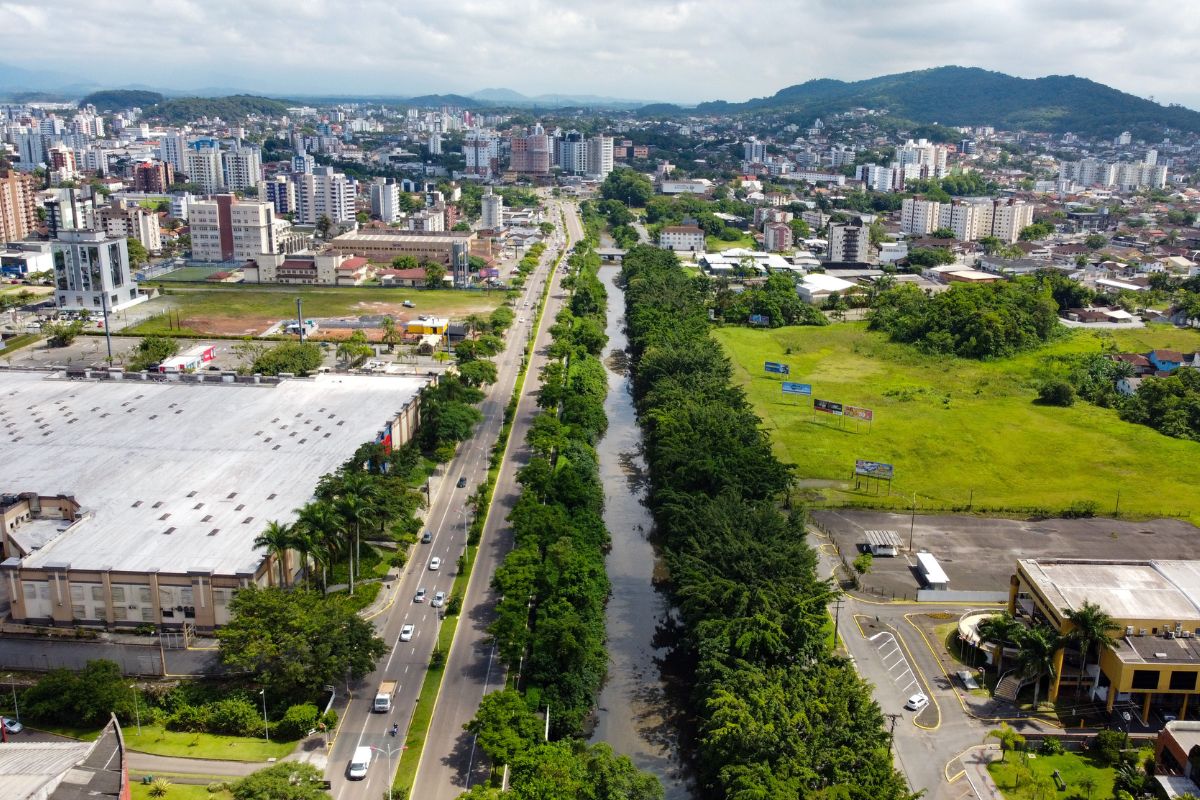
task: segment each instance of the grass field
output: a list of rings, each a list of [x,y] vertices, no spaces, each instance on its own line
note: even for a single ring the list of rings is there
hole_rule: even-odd
[[[215,793],[209,793],[206,785],[185,784],[172,782],[164,796],[164,800],[229,800],[233,797],[229,792],[223,791]],[[131,794],[132,800],[148,800],[152,797],[150,793],[151,787],[134,780],[131,784]],[[168,776],[167,780],[171,780]]]
[[[248,329],[262,330],[274,322],[296,316],[296,298],[301,298],[305,317],[319,318],[387,314],[406,319],[425,314],[461,319],[472,313],[487,315],[505,300],[504,292],[408,289],[388,289],[364,287],[271,287],[222,284],[207,286],[184,286],[168,283],[162,285],[172,309],[178,312],[181,328],[200,334],[244,334]],[[141,323],[125,332],[140,335],[164,332],[181,333],[178,329],[169,328],[165,317],[157,317]],[[402,306],[404,300],[413,301],[413,309]]]
[[[728,249],[737,248],[745,248],[751,250],[758,250],[758,244],[752,235],[745,233],[738,240],[728,241],[712,236],[706,236],[706,241],[705,246],[708,252],[720,252]]]
[[[1113,514],[1120,491],[1120,514],[1142,517],[1182,516],[1200,524],[1200,493],[1196,493],[1194,465],[1200,462],[1200,443],[1166,437],[1149,428],[1121,421],[1115,412],[1080,401],[1068,409],[1035,405],[1036,387],[1052,356],[1100,351],[1107,341],[1122,351],[1143,352],[1156,347],[1192,351],[1200,346],[1200,332],[1163,328],[1111,332],[1073,331],[1048,346],[1008,359],[986,362],[929,356],[866,330],[865,323],[844,323],[825,327],[761,330],[727,327],[714,332],[735,362],[735,377],[743,383],[782,459],[796,465],[800,482],[820,499],[909,509],[915,491],[918,508],[1025,512],[1035,508],[1058,512],[1081,500],[1096,501],[1100,514]],[[813,397],[875,410],[871,427],[814,413],[809,397],[784,398],[778,376],[763,373],[764,359],[789,363],[791,381],[813,384]],[[897,472],[889,499],[886,486],[856,489],[851,474],[856,458],[893,463]]]
[[[295,741],[267,742],[259,738],[227,736],[211,734],[169,731],[158,725],[143,724],[139,735],[137,725],[122,725],[122,732],[127,748],[136,751],[156,755],[203,759],[256,762],[265,761],[269,758],[282,758],[294,749]],[[98,730],[61,727],[46,727],[40,729],[61,735],[88,741],[94,740],[99,734]]]
[[[211,275],[217,272],[223,271],[225,267],[182,267],[171,272],[156,276],[151,281],[158,282],[204,281]]]
[[[1030,756],[1025,762],[1034,780],[1024,780],[1017,786],[1016,777],[1022,758],[1017,754],[1009,752],[1007,761],[993,762],[988,765],[988,770],[1005,796],[1009,800],[1038,800],[1042,797],[1091,797],[1096,799],[1112,797],[1115,769],[1101,766],[1084,754],[1068,753],[1051,756],[1042,755]],[[1053,787],[1052,774],[1056,769],[1067,787],[1065,792],[1052,791],[1044,792],[1038,787],[1037,778],[1048,781],[1047,787]],[[1089,775],[1095,782],[1090,793],[1081,783]]]

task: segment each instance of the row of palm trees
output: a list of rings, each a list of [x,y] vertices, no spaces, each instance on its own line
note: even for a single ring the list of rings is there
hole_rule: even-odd
[[[1007,613],[990,617],[979,624],[978,633],[982,639],[998,644],[997,673],[1003,675],[1004,647],[1017,648],[1016,669],[1021,678],[1034,680],[1034,710],[1038,707],[1040,685],[1044,676],[1054,678],[1056,655],[1060,649],[1070,646],[1077,648],[1080,654],[1080,676],[1076,686],[1076,699],[1081,696],[1084,682],[1082,678],[1090,654],[1095,653],[1098,662],[1103,651],[1114,648],[1116,640],[1111,633],[1119,628],[1114,619],[1096,604],[1085,601],[1080,608],[1067,610],[1064,617],[1071,623],[1071,628],[1065,636],[1044,623],[1026,626]]]
[[[275,559],[279,575],[278,586],[287,587],[290,583],[289,552],[299,553],[301,570],[309,581],[319,567],[322,590],[327,589],[327,574],[340,559],[347,560],[350,593],[354,591],[356,580],[361,580],[361,541],[364,531],[378,530],[382,534],[392,521],[420,503],[420,496],[404,488],[387,485],[391,482],[384,476],[353,470],[342,469],[321,479],[316,491],[316,499],[296,511],[296,520],[292,524],[270,521],[254,542],[254,546],[264,548]]]

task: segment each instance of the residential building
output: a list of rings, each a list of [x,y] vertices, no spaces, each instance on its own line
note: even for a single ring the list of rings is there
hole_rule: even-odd
[[[314,156],[307,153],[302,152],[292,157],[291,168],[292,173],[297,175],[306,174],[313,174],[316,164]]]
[[[488,131],[473,129],[467,131],[464,136],[463,149],[466,174],[488,178],[492,177],[498,170],[498,166],[500,150],[500,137],[493,131]]]
[[[370,198],[371,214],[387,224],[396,223],[402,215],[400,204],[400,195],[399,186],[393,178],[376,177],[370,186]]]
[[[197,185],[202,194],[214,194],[225,187],[224,176],[220,150],[215,146],[190,146],[186,153],[184,171],[187,175],[190,182]]]
[[[88,230],[63,230],[52,244],[55,278],[55,302],[60,310],[117,311],[143,301],[146,297],[139,295],[137,284],[131,277],[126,239],[122,237],[110,237],[102,231]]]
[[[764,250],[771,252],[778,252],[791,250],[793,245],[793,237],[790,225],[783,222],[768,222],[763,226],[764,244]]]
[[[36,205],[36,187],[34,177],[28,173],[11,170],[0,172],[0,242],[17,241],[23,239],[33,232],[37,226]]]
[[[193,260],[206,262],[243,261],[265,253],[279,253],[274,206],[271,202],[239,200],[231,194],[223,194],[189,205],[189,225],[191,233]]]
[[[550,138],[539,123],[534,125],[527,135],[513,135],[510,139],[511,155],[510,166],[513,172],[536,175],[549,175],[551,159],[553,151]]]
[[[444,210],[428,208],[417,211],[409,216],[409,229],[413,231],[432,232],[445,231],[445,217]]]
[[[887,193],[896,189],[895,182],[898,172],[889,167],[883,167],[872,164],[866,164],[858,166],[856,175],[857,179],[864,183],[864,188],[873,191]]]
[[[430,156],[442,155],[442,137],[440,133],[435,132],[430,134],[427,144],[427,149]]]
[[[564,173],[574,175],[582,175],[587,170],[588,162],[588,144],[577,130],[567,131],[564,137],[555,140],[556,152],[556,164]]]
[[[1009,199],[996,201],[991,207],[990,234],[1009,244],[1017,242],[1021,231],[1033,223],[1033,206],[1021,201]],[[987,226],[987,219],[980,221],[981,232]]]
[[[168,131],[159,136],[159,156],[162,161],[171,165],[174,171],[187,173],[187,166],[186,155],[188,151],[188,146],[186,136],[178,131]]]
[[[500,230],[503,226],[503,216],[504,202],[502,196],[494,193],[490,185],[485,191],[481,199],[481,227],[487,230]]]
[[[41,193],[43,205],[47,213],[47,228],[51,238],[56,238],[61,231],[83,229],[91,230],[96,228],[94,201],[89,197],[83,197],[80,191],[74,188],[58,188],[47,190]]]
[[[924,139],[914,141],[910,139],[902,146],[896,149],[896,161],[900,166],[913,165],[919,170],[919,178],[940,178],[945,176],[947,172],[947,161],[948,151],[946,147],[931,143]]]
[[[587,173],[590,177],[603,180],[614,169],[613,147],[613,138],[606,136],[598,135],[587,139]]]
[[[78,173],[74,152],[71,148],[59,145],[50,147],[47,153],[50,170],[59,172],[64,178],[74,178]]]
[[[137,240],[149,253],[158,253],[162,247],[158,215],[136,203],[116,198],[107,206],[98,209],[96,213],[97,224],[110,238],[123,238]]]
[[[356,207],[355,203],[357,186],[354,180],[328,166],[313,167],[312,173],[304,173],[296,175],[297,189],[297,221],[302,224],[315,225],[324,215],[336,224],[355,220]]]
[[[857,218],[849,223],[843,224],[829,223],[829,238],[828,261],[838,263],[871,263],[869,228],[862,220]]]
[[[900,230],[905,233],[922,235],[930,233],[938,227],[940,220],[940,203],[919,198],[907,198],[902,202]]]
[[[703,230],[695,225],[682,225],[678,226],[666,226],[661,230],[659,238],[659,248],[680,252],[700,253],[705,251],[705,235]]]
[[[136,164],[133,169],[133,187],[134,191],[158,194],[168,193],[175,182],[175,170],[172,164],[166,161],[147,161]]]
[[[258,186],[262,179],[261,150],[257,147],[240,145],[222,153],[225,187],[233,191],[239,191]]]
[[[281,216],[287,214],[293,215],[297,213],[298,207],[296,185],[291,175],[285,174],[278,174],[259,184],[259,198],[273,204],[276,215]]]
[[[1020,232],[1033,222],[1033,205],[1013,199],[997,200],[984,199],[958,200],[948,203],[941,203],[920,198],[908,198],[902,202],[900,231],[916,235],[925,235],[939,229],[948,229],[953,231],[957,240],[972,241],[988,236],[994,236],[1009,244],[1018,241]]]

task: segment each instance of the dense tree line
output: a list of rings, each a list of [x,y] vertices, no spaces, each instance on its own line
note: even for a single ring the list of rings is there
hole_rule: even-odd
[[[582,247],[569,259],[572,300],[554,322],[552,354],[558,357],[543,369],[538,397],[539,413],[527,437],[532,459],[518,474],[522,494],[509,518],[515,543],[492,581],[501,598],[491,630],[502,659],[518,677],[518,686],[487,695],[467,728],[494,766],[510,765],[511,797],[530,800],[553,797],[577,800],[661,800],[664,792],[655,777],[639,772],[628,758],[615,755],[607,745],[586,746],[579,737],[591,712],[607,666],[603,609],[610,588],[603,559],[610,540],[602,518],[603,495],[594,445],[608,426],[603,407],[608,382],[599,357],[606,342],[603,326],[607,297],[596,275],[600,260],[589,247]],[[478,786],[463,796],[475,800],[494,800],[502,795],[494,787]],[[537,712],[548,710],[553,742],[543,742],[544,720]],[[581,340],[576,333],[583,328],[591,329]]]
[[[670,573],[670,588],[687,631],[681,647],[693,671],[691,705],[698,725],[696,762],[705,796],[731,799],[820,797],[879,800],[910,797],[904,781],[894,770],[882,714],[850,662],[831,652],[827,607],[833,589],[816,575],[816,554],[806,542],[802,512],[781,510],[776,501],[792,480],[791,470],[774,457],[769,440],[742,391],[733,385],[731,365],[708,332],[707,299],[702,287],[686,275],[673,253],[640,246],[627,253],[623,268],[636,406],[643,426],[651,487],[649,501]]]
[[[955,284],[945,292],[929,295],[910,284],[897,285],[879,293],[870,316],[870,328],[886,332],[893,340],[917,345],[926,351],[975,358],[1003,357],[1047,341],[1058,331],[1057,306],[1049,289],[1036,280],[1020,279],[982,285]]]
[[[797,292],[795,281],[791,275],[780,273],[771,274],[762,284],[747,286],[741,291],[735,291],[726,279],[713,280],[711,304],[716,317],[727,322],[747,325],[750,315],[760,315],[768,318],[769,327],[778,327],[786,325],[828,325],[828,319],[816,307],[801,300]]]

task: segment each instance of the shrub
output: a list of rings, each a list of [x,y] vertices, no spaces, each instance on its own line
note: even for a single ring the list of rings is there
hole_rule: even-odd
[[[1117,730],[1105,730],[1098,732],[1091,745],[1097,759],[1107,766],[1117,765],[1121,758],[1121,752],[1127,742],[1126,734]]]
[[[279,737],[285,739],[301,739],[310,731],[316,728],[320,713],[316,706],[310,703],[291,705],[285,713],[283,718],[278,724],[276,728]]]
[[[1063,753],[1064,749],[1060,740],[1055,737],[1048,737],[1041,742],[1040,750],[1043,755],[1058,755]]]
[[[211,794],[222,792],[227,790],[228,784],[224,782],[216,781],[208,784],[206,788],[207,792]]]
[[[1095,516],[1098,509],[1098,505],[1095,501],[1087,500],[1079,500],[1073,502],[1063,513],[1063,518],[1072,519],[1091,518]]]
[[[446,613],[452,615],[457,614],[461,611],[462,603],[462,597],[454,593],[449,599],[446,606]]]
[[[154,798],[165,797],[168,793],[172,785],[168,779],[164,778],[156,778],[148,791],[149,796]]]
[[[1070,383],[1061,379],[1055,379],[1044,382],[1039,388],[1037,401],[1039,404],[1063,407],[1072,406],[1075,400],[1074,390]]]
[[[262,722],[259,711],[255,704],[243,697],[234,697],[220,700],[207,705],[208,732],[232,735],[250,735],[261,730]]]

